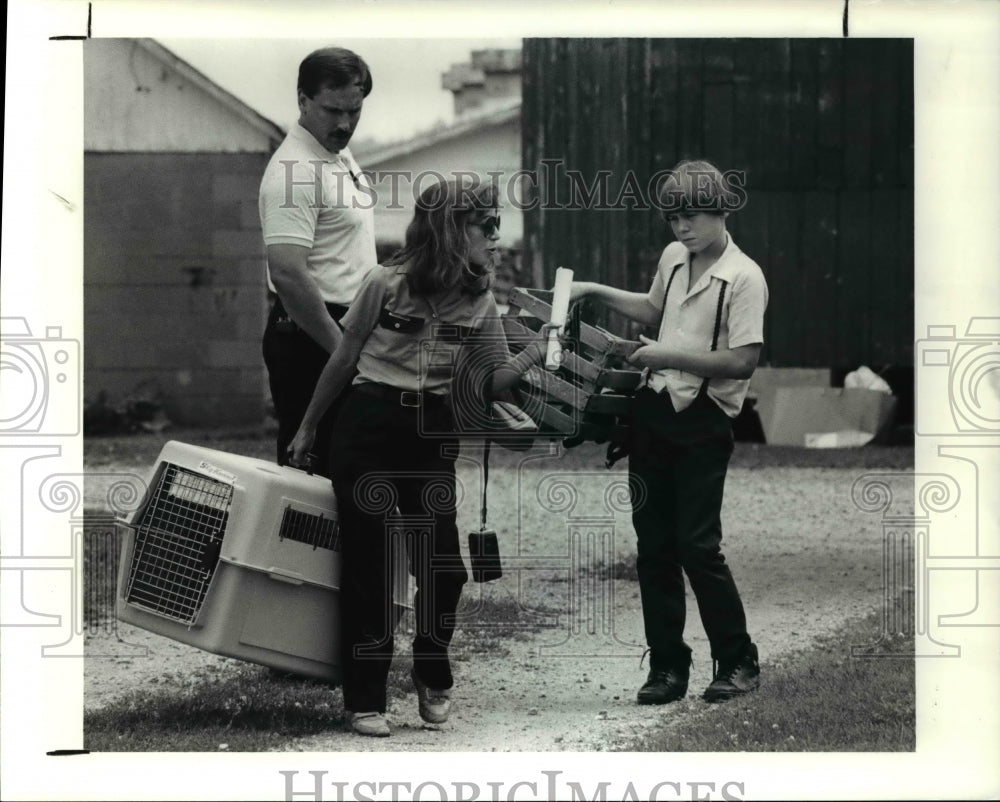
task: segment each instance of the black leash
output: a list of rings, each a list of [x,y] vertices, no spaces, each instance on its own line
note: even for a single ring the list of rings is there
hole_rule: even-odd
[[[486,529],[487,517],[487,492],[489,468],[489,457],[491,445],[491,441],[489,437],[484,438],[483,457],[483,481],[482,496],[481,519],[481,531]]]

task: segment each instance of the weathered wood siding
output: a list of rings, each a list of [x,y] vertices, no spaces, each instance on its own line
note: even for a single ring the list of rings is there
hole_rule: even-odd
[[[523,166],[538,173],[537,207],[525,211],[525,256],[536,283],[550,287],[556,266],[572,267],[579,277],[643,291],[648,288],[659,253],[672,236],[644,195],[648,178],[686,158],[705,158],[722,168],[746,171],[747,204],[729,217],[729,229],[742,249],[763,266],[771,292],[762,362],[777,366],[881,367],[913,364],[913,55],[912,39],[529,39],[524,41]],[[567,171],[580,171],[577,188],[594,188],[605,203],[579,203]],[[626,324],[613,318],[598,321],[620,331]],[[605,191],[596,179],[607,170]]]

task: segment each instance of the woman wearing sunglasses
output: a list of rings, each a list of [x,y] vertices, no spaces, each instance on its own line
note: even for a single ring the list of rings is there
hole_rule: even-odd
[[[317,421],[346,384],[354,377],[334,423],[331,446],[331,477],[338,504],[342,547],[341,630],[344,703],[352,730],[364,736],[389,736],[386,718],[386,683],[393,652],[393,613],[390,530],[403,531],[416,586],[412,678],[418,697],[420,717],[436,725],[448,720],[453,679],[448,654],[458,602],[467,574],[460,552],[456,516],[454,461],[458,448],[448,401],[456,362],[474,350],[475,364],[488,366],[484,384],[492,396],[514,386],[523,372],[544,359],[546,330],[514,358],[509,353],[491,288],[499,234],[497,187],[487,183],[462,184],[450,181],[433,184],[420,194],[402,249],[387,262],[371,271],[343,320],[344,340],[329,359],[301,425],[288,450],[293,464],[301,464],[314,441]]]

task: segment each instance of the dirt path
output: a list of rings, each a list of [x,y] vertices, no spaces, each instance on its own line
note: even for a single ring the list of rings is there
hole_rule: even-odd
[[[695,653],[689,698],[667,708],[640,708],[633,700],[649,665],[639,666],[643,642],[637,583],[627,580],[569,582],[555,575],[533,574],[517,583],[517,572],[487,586],[467,585],[467,593],[509,594],[560,612],[557,620],[529,635],[507,640],[498,654],[457,648],[453,720],[434,730],[421,725],[414,696],[390,704],[391,739],[363,739],[342,728],[286,743],[287,751],[587,751],[619,749],[653,723],[706,710],[699,693],[710,681],[712,667],[707,644],[691,598],[687,638]],[[848,619],[878,607],[881,595],[881,523],[852,506],[849,489],[861,470],[845,468],[778,468],[762,469],[734,468],[730,474],[724,524],[728,533],[725,549],[746,605],[750,630],[760,649],[765,674],[781,671],[782,659]],[[149,655],[86,660],[85,708],[99,707],[128,689],[216,664],[221,669],[233,662],[121,624],[117,633],[124,641],[146,648]],[[98,632],[87,639],[88,654],[121,653],[113,632]],[[615,534],[616,547],[627,554],[632,534],[626,523]]]

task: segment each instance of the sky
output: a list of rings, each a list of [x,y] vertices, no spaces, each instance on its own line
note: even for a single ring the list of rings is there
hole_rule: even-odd
[[[441,75],[453,64],[469,61],[473,50],[491,48],[520,48],[520,38],[484,39],[351,39],[338,37],[334,39],[192,39],[158,38],[159,42],[267,118],[286,129],[297,117],[295,90],[298,66],[303,57],[316,48],[334,44],[352,49],[366,60],[373,74],[373,91],[367,100],[355,136],[355,142],[370,138],[385,142],[407,138],[440,122],[454,120],[452,92],[441,88]]]

